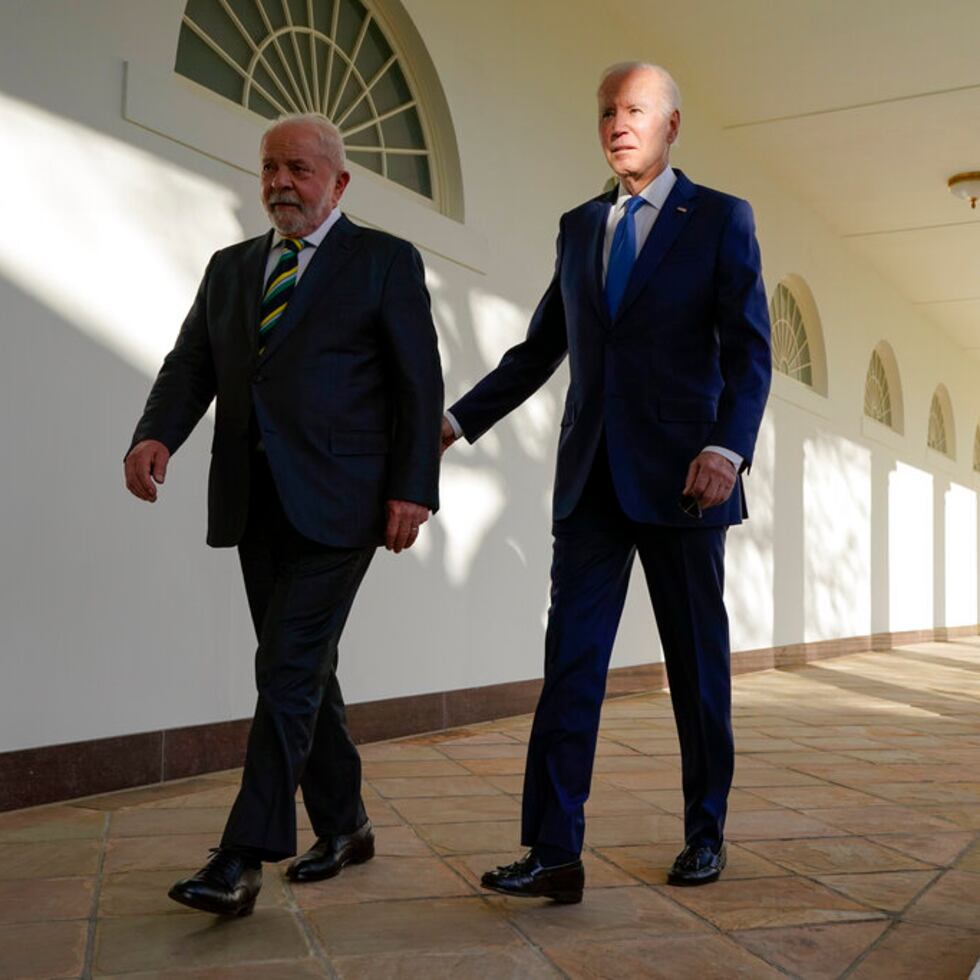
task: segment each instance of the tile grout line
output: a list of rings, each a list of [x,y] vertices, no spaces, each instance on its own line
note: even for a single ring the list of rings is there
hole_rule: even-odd
[[[646,887],[656,892],[683,910],[699,919],[716,932],[747,951],[750,955],[757,956],[764,962],[768,963],[783,973],[788,975],[786,970],[777,963],[773,963],[766,957],[742,945],[735,936],[731,935],[734,930],[729,930],[723,929],[710,920],[684,905],[672,897],[666,888],[661,888],[652,884],[647,884]],[[859,922],[866,921],[882,921],[882,917],[888,924],[882,932],[882,936],[889,932],[892,926],[897,920],[897,914],[893,914],[883,910],[870,906],[863,902],[859,902],[851,897],[839,892],[831,886],[828,890],[836,892],[846,899],[854,902],[858,905],[863,905],[874,918],[854,920]],[[808,881],[817,887],[828,888],[823,882],[818,881],[810,874],[797,871],[787,867],[777,860],[770,858],[768,859],[773,860],[776,865],[789,873],[791,877],[801,878]],[[816,749],[812,746],[808,746],[804,743],[799,742],[790,735],[786,740],[792,744],[799,745],[802,750],[821,752],[831,750]],[[784,809],[805,817],[808,811],[793,807],[785,807],[777,804],[773,804],[780,809]],[[921,890],[924,891],[931,887],[939,877],[941,877],[945,869],[938,868],[939,873],[935,879]],[[870,949],[877,945],[877,939],[859,958],[863,958]],[[748,753],[754,757],[760,756],[764,759],[766,753]],[[860,839],[864,839],[863,835],[856,835],[848,834],[847,837],[852,837]],[[822,838],[821,839],[837,840],[842,839],[840,835],[836,837]],[[829,780],[823,780],[818,777],[812,777],[821,781],[835,785]],[[799,771],[792,769],[792,765],[787,765],[786,768],[792,771]],[[845,972],[849,972],[851,968],[854,964],[852,963]],[[811,772],[802,774],[812,776]],[[894,805],[894,801],[885,801]],[[795,838],[785,838],[788,839],[797,839]],[[740,842],[743,843],[752,843],[750,842]],[[761,796],[760,799],[765,800]],[[751,851],[751,847],[747,848]],[[831,826],[834,829],[838,829]]]
[[[91,911],[88,924],[84,962],[80,980],[91,980],[95,953],[95,945],[98,921],[98,912],[100,904],[109,832],[113,811],[108,809],[104,814],[99,859],[93,892]]]
[[[886,935],[890,930],[891,924],[894,920],[894,914],[881,910],[862,902],[855,902],[856,905],[863,906],[868,909],[869,913],[879,917],[871,920],[857,920],[860,921],[884,921],[887,923],[881,934]],[[831,748],[820,748],[797,741],[797,739],[790,736],[786,738],[791,745],[798,745],[801,750],[805,751],[818,753],[823,752],[832,752]],[[794,812],[804,817],[808,816],[808,810],[797,807],[784,807],[778,804],[774,804],[764,798],[752,793],[750,788],[749,793],[755,796],[764,802],[775,806],[780,809],[784,809],[790,812]],[[832,786],[837,785],[833,780],[825,777],[815,776],[811,773],[804,772],[803,775],[809,776],[815,779],[819,784]],[[821,882],[815,881],[811,875],[794,872],[790,869],[783,867],[792,875],[797,875],[802,878],[809,880],[818,887],[828,887]],[[897,806],[904,805],[899,801],[892,800],[872,792],[871,795],[889,805]],[[741,947],[735,938],[719,928],[715,927],[713,923],[709,923],[714,929]],[[837,839],[848,837],[865,840],[866,835],[845,833],[841,835],[837,835]],[[937,871],[937,879],[943,875],[945,869],[930,865],[926,862],[919,862],[925,864],[933,870]],[[634,788],[630,788],[625,791],[627,796],[635,797],[639,791]],[[617,736],[608,737],[612,742],[622,745],[623,743]],[[639,752],[632,746],[626,746],[639,755],[646,755],[646,753]],[[917,895],[906,904],[905,908],[912,904],[919,896]],[[799,770],[794,770],[790,764],[785,767],[790,771],[801,771]],[[854,901],[850,896],[844,895],[842,896],[850,901]],[[609,862],[603,857],[604,863],[611,863],[617,867],[614,862]],[[844,829],[834,827],[831,824],[828,829]],[[751,950],[747,951],[752,955],[758,955]],[[782,968],[776,965],[780,972],[785,972]],[[919,895],[929,887],[927,886],[920,891]],[[830,886],[830,891],[835,892],[838,891]],[[881,743],[884,748],[890,743]],[[866,952],[858,958],[862,960]],[[900,855],[904,858],[908,858],[908,855]],[[692,910],[684,908],[690,914]],[[856,763],[860,761],[856,756],[855,758]],[[764,961],[768,962],[764,957],[760,957]],[[654,809],[664,809],[655,806]],[[632,876],[627,872],[628,878]],[[930,886],[935,883],[930,881]],[[875,947],[876,943],[869,948]],[[670,811],[665,810],[663,811],[669,813]],[[890,847],[885,850],[892,850]],[[781,863],[777,861],[777,866]],[[846,787],[851,789],[854,787]],[[630,737],[633,737],[631,732]],[[764,760],[764,753],[762,757]],[[836,839],[832,837],[830,839]]]
[[[477,896],[481,903],[489,908],[490,912],[503,918],[506,924],[522,941],[525,947],[530,949],[541,960],[554,970],[565,980],[571,980],[568,974],[546,954],[543,948],[539,946],[525,933],[523,929],[501,910],[496,909],[491,903],[494,896],[490,894],[484,893]]]
[[[389,800],[389,803],[402,817],[415,834],[423,841],[432,854],[436,856],[442,865],[471,890],[471,895],[462,897],[477,900],[494,914],[501,916],[510,930],[520,938],[525,948],[529,948],[540,960],[554,970],[565,980],[570,980],[569,975],[556,963],[508,916],[491,905],[492,896],[480,890],[480,886],[474,884],[458,869],[449,862],[450,858],[466,857],[463,853],[442,853],[418,831],[415,824],[397,810],[397,806]],[[434,748],[447,758],[465,766],[465,760],[450,759],[437,744]],[[484,774],[470,773],[483,781],[487,781]],[[522,744],[521,740],[514,738],[514,742]],[[512,794],[503,794],[512,798]]]
[[[885,929],[883,929],[879,936],[848,965],[842,973],[840,979],[841,980],[852,975],[862,962],[866,960],[871,953],[875,951],[883,944],[887,937],[895,931],[902,920],[896,918],[890,920]]]
[[[458,869],[451,864],[449,859],[453,857],[464,857],[466,855],[442,853],[417,830],[415,824],[404,817],[407,824],[431,852],[435,855],[442,865],[471,890],[471,895],[463,898],[474,898],[489,908],[492,913],[498,914],[490,904],[490,896],[484,891],[480,890],[481,886],[473,883]],[[542,961],[557,972],[565,980],[570,980],[567,974],[545,954],[543,950],[531,941],[529,937],[507,917],[503,916],[508,927],[519,936],[526,948],[530,948],[533,953]]]
[[[336,980],[338,975],[328,954],[317,936],[313,927],[296,901],[295,896],[287,879],[283,878],[282,887],[287,900],[286,904],[288,910],[300,929],[314,960],[324,968],[328,977],[332,980]]]
[[[861,719],[860,704],[843,706],[836,715],[821,715],[819,720],[811,719],[809,728],[811,734],[799,734],[808,728],[804,723],[793,735],[772,736],[785,744],[787,750],[793,751],[797,748],[816,761],[796,763],[779,762],[770,764],[775,768],[788,774],[797,773],[808,776],[815,786],[828,787],[842,786],[846,789],[859,792],[863,791],[874,797],[874,801],[867,801],[862,805],[873,810],[875,802],[885,804],[885,808],[893,808],[898,811],[906,811],[910,819],[914,812],[921,818],[937,817],[944,818],[946,812],[951,812],[958,806],[963,806],[963,812],[957,819],[958,823],[949,818],[948,830],[929,833],[949,836],[953,832],[961,834],[968,841],[958,851],[956,855],[950,855],[943,864],[921,859],[912,854],[907,854],[893,847],[886,839],[889,835],[896,836],[900,833],[915,833],[916,825],[909,828],[900,826],[895,828],[882,827],[861,833],[849,832],[846,828],[827,822],[827,837],[799,837],[789,836],[733,841],[750,852],[758,845],[779,841],[793,841],[803,844],[824,841],[837,841],[845,845],[849,842],[871,843],[894,856],[912,860],[924,866],[918,870],[934,872],[933,880],[922,886],[899,910],[894,911],[877,908],[871,901],[853,898],[832,885],[817,880],[817,875],[832,875],[838,872],[847,872],[847,867],[820,869],[818,865],[809,871],[792,871],[781,859],[767,858],[790,875],[789,880],[807,882],[832,894],[842,896],[855,906],[854,913],[863,908],[875,915],[875,919],[865,918],[848,921],[855,926],[859,924],[867,927],[874,923],[880,923],[880,934],[862,951],[854,954],[852,961],[840,970],[839,977],[849,977],[860,971],[862,964],[878,950],[880,956],[882,946],[892,947],[896,938],[895,928],[904,923],[919,924],[917,920],[903,918],[932,889],[941,887],[940,882],[946,880],[949,871],[962,871],[954,865],[980,841],[980,831],[968,825],[972,819],[967,800],[949,802],[943,806],[937,807],[932,803],[922,800],[909,802],[880,796],[875,790],[834,782],[837,774],[832,766],[824,774],[818,775],[795,767],[800,766],[827,764],[824,760],[839,756],[841,766],[875,766],[904,765],[900,760],[862,760],[859,755],[852,754],[863,750],[836,749],[832,746],[817,746],[807,745],[799,739],[819,739],[821,735],[812,733],[823,727],[829,736],[832,728],[855,727]],[[421,839],[427,852],[435,856],[441,864],[451,872],[455,879],[463,879],[468,889],[478,893],[474,896],[469,894],[463,897],[463,901],[476,897],[481,899],[487,910],[502,918],[510,928],[510,933],[522,937],[522,948],[530,947],[541,961],[563,976],[568,976],[558,965],[552,962],[543,948],[536,945],[509,916],[517,913],[512,909],[493,904],[493,896],[480,893],[477,888],[459,869],[448,863],[466,854],[444,853],[436,850],[434,845],[419,833],[416,825],[401,814],[397,805],[410,799],[378,797],[379,804],[390,807],[395,815],[400,817],[400,825],[408,828]],[[97,953],[96,942],[98,935],[100,895],[107,884],[104,880],[108,869],[107,855],[108,843],[113,842],[113,834],[118,832],[117,819],[119,811],[110,809],[103,812],[101,846],[94,878],[94,890],[89,917],[82,978],[88,979],[92,974]],[[980,731],[970,720],[974,717],[958,707],[956,714],[943,719],[943,723],[959,726],[959,730],[949,735],[934,735],[928,719],[922,718],[920,734],[939,740],[941,744],[921,751],[928,754],[933,761],[942,760],[942,752],[947,749],[951,751],[957,746],[961,759],[965,759],[976,749],[980,749],[980,742],[975,733]],[[330,976],[336,978],[338,973],[314,930],[313,921],[297,906],[292,890],[285,886],[284,891],[287,908],[306,938],[310,959],[305,961],[314,965],[316,969],[325,969]],[[653,883],[638,881],[640,885],[668,900],[673,905],[679,905],[685,913],[706,923],[712,933],[719,934],[724,940],[733,943],[738,949],[746,949],[751,956],[756,957],[763,963],[768,963],[766,955],[744,947],[735,933],[739,931],[736,927],[726,929],[702,918],[695,910],[682,905],[670,896],[675,890]],[[641,757],[653,764],[664,757],[654,752],[648,753],[624,744],[623,740],[639,740],[643,738],[643,730],[626,727],[613,730],[609,741],[629,749],[632,755]],[[764,786],[751,786],[740,788],[750,797],[755,797],[768,806],[787,814],[794,813],[798,816],[809,817],[812,810],[824,810],[835,811],[837,807],[813,806],[809,808],[797,806],[786,806],[766,799],[758,794],[766,791]],[[747,689],[750,703],[742,713],[745,718],[763,720],[771,718],[760,695],[765,693],[758,686]],[[947,928],[957,933],[972,934],[968,923],[962,921],[954,925],[943,923],[942,918],[949,906],[936,900],[932,906],[939,918],[935,921],[923,920],[922,925],[938,928]],[[451,740],[444,740],[432,745],[436,755],[465,769],[477,759],[492,758],[492,756],[478,756],[473,759],[458,759],[446,754],[453,749]],[[918,696],[910,706],[926,710],[942,696],[930,688],[918,689]],[[622,887],[631,887],[635,882],[634,875],[617,864],[615,860],[589,847],[592,854],[604,864],[621,870],[627,880]],[[489,789],[500,789],[493,782],[500,774],[477,772],[470,770],[468,774]],[[628,797],[638,797],[645,791],[643,787],[616,787],[617,791],[623,793],[623,802]],[[877,869],[866,865],[866,870],[852,873],[856,879],[866,875],[886,874],[897,869]],[[646,813],[660,813],[676,817],[676,813],[657,804],[644,802],[647,808]],[[877,703],[881,695],[876,695],[874,685],[868,685],[868,691],[861,691],[862,703],[873,701]],[[602,935],[588,932],[572,940],[574,942],[603,942]],[[895,740],[879,743],[887,749],[905,750],[912,747]],[[745,752],[745,756],[766,764],[768,751]],[[506,742],[520,744],[527,738],[515,733],[506,733]],[[968,776],[960,774],[959,778],[944,779],[939,782],[954,784],[973,781]],[[754,733],[766,734],[763,729],[747,722],[749,729]],[[421,785],[428,781],[428,776],[414,777],[404,777],[415,780]],[[910,784],[921,781],[906,778],[889,781]],[[651,695],[636,694],[628,696],[629,700],[640,700]],[[877,743],[878,737],[855,734],[854,739],[865,737]],[[786,975],[787,968],[772,964],[781,975]],[[515,799],[515,794],[501,790],[502,797]],[[654,730],[650,738],[659,739],[663,733]],[[805,692],[789,692],[786,697],[802,696]],[[410,744],[416,737],[408,736],[401,740]],[[478,794],[470,798],[475,800],[491,798]],[[924,768],[928,763],[908,762],[910,766],[920,765]],[[464,826],[470,821],[452,820],[460,826]],[[438,794],[426,799],[437,800],[446,794]],[[855,726],[841,724],[842,718],[844,722],[855,721]],[[881,836],[881,840],[870,841],[871,836]],[[593,895],[606,889],[591,889]],[[751,930],[764,929],[767,926],[754,926]],[[662,692],[650,692],[658,699]],[[618,722],[625,724],[630,720],[625,717]],[[427,896],[418,896],[418,900],[427,901]],[[850,738],[849,734],[844,733],[839,738]],[[786,720],[786,729],[794,726]],[[868,750],[868,754],[875,754],[877,750]],[[645,717],[637,716],[637,720],[642,722]],[[78,801],[73,804],[66,801],[67,806],[77,805]],[[496,792],[491,797],[500,799]],[[78,809],[83,810],[89,809],[83,805]],[[842,925],[849,920],[839,920]],[[759,878],[772,877],[762,874]],[[847,808],[846,802],[840,812]],[[624,846],[622,843],[609,846]],[[905,727],[896,723],[894,727]],[[960,737],[966,735],[964,739],[960,742]],[[903,936],[900,930],[898,938]],[[391,900],[382,898],[378,901]],[[97,822],[93,830],[99,826]],[[54,806],[61,804],[48,804]]]
[[[593,846],[585,845],[584,849],[590,852],[593,858],[605,865],[614,869],[630,878],[635,885],[646,886],[649,884],[618,864],[600,850]],[[611,845],[614,846],[625,846],[623,845]]]

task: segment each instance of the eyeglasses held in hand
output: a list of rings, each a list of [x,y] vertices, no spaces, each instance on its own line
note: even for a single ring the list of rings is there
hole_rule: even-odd
[[[703,515],[702,509],[700,504],[696,497],[689,495],[682,495],[679,502],[679,506],[682,511],[692,518],[700,520]]]

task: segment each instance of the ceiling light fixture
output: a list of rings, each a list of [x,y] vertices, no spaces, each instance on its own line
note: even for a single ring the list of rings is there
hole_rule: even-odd
[[[980,197],[980,170],[955,174],[948,179],[948,187],[953,194],[970,202],[971,208],[976,208],[977,201]]]

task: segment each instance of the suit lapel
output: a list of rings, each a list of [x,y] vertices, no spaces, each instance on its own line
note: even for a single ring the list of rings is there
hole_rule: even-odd
[[[250,241],[246,247],[241,266],[241,275],[240,300],[244,314],[241,319],[247,334],[246,340],[254,353],[258,349],[258,327],[265,276],[265,265],[273,239],[273,234],[271,230],[264,235]]]
[[[588,222],[588,237],[585,254],[590,264],[586,278],[590,297],[604,325],[608,326],[610,321],[607,306],[603,292],[603,271],[602,264],[605,235],[610,206],[615,203],[618,191],[617,187],[608,194],[594,200]]]
[[[359,228],[342,215],[323,241],[316,249],[309,265],[305,270],[280,320],[270,332],[265,351],[265,358],[272,356],[302,319],[315,296],[322,293],[343,268],[355,250],[360,233]]]
[[[617,312],[616,321],[620,320],[631,305],[648,285],[655,271],[686,224],[695,208],[696,188],[681,172],[677,171],[677,180],[666,200],[632,269],[625,294]]]

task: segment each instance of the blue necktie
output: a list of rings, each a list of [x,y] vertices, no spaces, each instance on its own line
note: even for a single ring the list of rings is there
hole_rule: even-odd
[[[608,262],[605,287],[605,297],[610,317],[614,319],[625,292],[636,256],[636,247],[635,212],[645,203],[645,199],[639,196],[633,196],[627,200],[624,209],[624,214],[616,228],[613,239]]]

